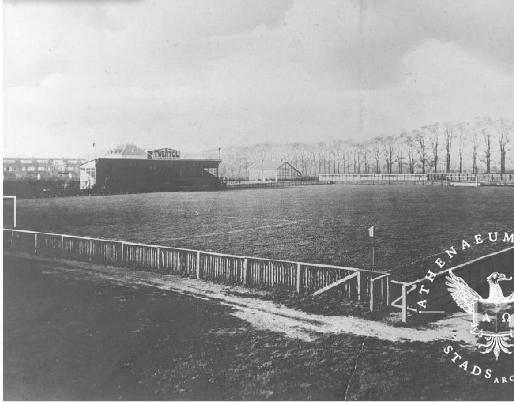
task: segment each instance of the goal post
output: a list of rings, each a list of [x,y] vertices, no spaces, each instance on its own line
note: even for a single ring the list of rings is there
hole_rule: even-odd
[[[16,208],[17,201],[16,196],[3,196],[3,228],[16,228],[16,224],[17,212]]]
[[[480,185],[477,174],[447,174],[445,181],[447,186],[452,186],[456,187],[460,186],[469,187],[479,187]]]

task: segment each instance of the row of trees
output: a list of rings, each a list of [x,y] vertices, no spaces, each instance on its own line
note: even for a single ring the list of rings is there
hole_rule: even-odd
[[[503,119],[480,118],[469,122],[455,122],[433,123],[409,132],[405,131],[396,136],[378,136],[363,142],[337,140],[326,143],[259,144],[245,147],[233,147],[221,150],[222,163],[220,172],[223,176],[235,178],[245,177],[249,164],[262,161],[288,161],[301,170],[305,176],[314,176],[325,173],[448,173],[454,172],[491,173],[495,172],[504,174],[512,168],[512,161],[508,161],[510,143],[514,130],[514,122]],[[220,149],[214,149],[207,152],[206,156],[217,158]]]

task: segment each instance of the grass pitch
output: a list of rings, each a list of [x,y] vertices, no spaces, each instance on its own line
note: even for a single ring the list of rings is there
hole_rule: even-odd
[[[451,188],[433,185],[422,186],[400,185],[369,186],[329,185],[288,188],[213,192],[132,194],[126,195],[18,200],[18,227],[28,229],[193,248],[245,255],[349,266],[370,267],[370,240],[367,233],[368,226],[375,225],[376,241],[376,265],[378,269],[390,271],[400,269],[409,274],[424,273],[430,259],[426,258],[478,233],[495,231],[514,230],[514,192],[512,188],[493,187],[471,188]],[[470,257],[485,254],[486,248],[482,246],[467,252]]]

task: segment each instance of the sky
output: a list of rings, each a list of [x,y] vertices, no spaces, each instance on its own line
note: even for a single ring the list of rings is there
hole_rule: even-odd
[[[199,156],[205,149],[268,142],[312,142],[348,139],[357,141],[378,135],[394,135],[434,121],[467,120],[479,116],[514,118],[514,1],[453,0],[449,1],[385,0],[111,0],[4,0],[4,156],[79,157],[91,154],[93,141],[100,150],[131,141],[146,149],[170,147],[182,150],[184,155]]]

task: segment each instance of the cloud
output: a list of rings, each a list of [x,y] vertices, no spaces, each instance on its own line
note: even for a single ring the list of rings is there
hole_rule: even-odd
[[[5,8],[5,153],[54,154],[80,154],[93,139],[110,146],[124,140],[154,146],[168,145],[191,152],[218,145],[266,141],[307,141],[394,133],[431,121],[456,118],[463,119],[485,114],[513,117],[513,71],[514,39],[510,24],[514,17],[514,4],[509,2],[449,1],[265,1],[259,0],[181,1],[150,0],[123,2],[88,2],[71,5],[68,1],[39,3],[7,2]]]

